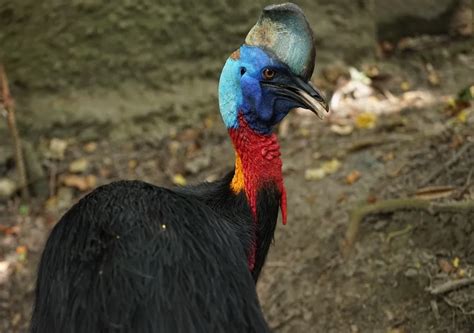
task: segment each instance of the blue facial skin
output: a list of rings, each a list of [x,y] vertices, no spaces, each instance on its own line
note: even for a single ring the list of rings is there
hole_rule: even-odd
[[[294,81],[294,76],[290,71],[287,66],[276,59],[269,53],[258,47],[243,45],[240,49],[240,59],[229,58],[226,63],[222,72],[219,84],[219,101],[221,114],[227,128],[238,128],[238,113],[241,112],[249,125],[253,130],[261,134],[271,134],[272,127],[281,121],[291,109],[302,106],[299,102],[287,97],[283,97],[277,93],[278,89],[273,85],[266,85],[266,80],[274,84],[285,85],[291,85]],[[269,69],[273,71],[274,75],[270,81],[263,76],[264,69]]]

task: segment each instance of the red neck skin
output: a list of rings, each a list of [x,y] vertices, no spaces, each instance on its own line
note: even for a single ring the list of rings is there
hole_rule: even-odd
[[[283,224],[286,224],[287,216],[287,206],[286,193],[282,173],[282,163],[280,157],[280,148],[275,134],[265,135],[259,134],[252,130],[245,120],[242,114],[239,114],[239,127],[235,129],[230,129],[229,132],[231,138],[236,152],[236,158],[241,160],[236,162],[236,169],[233,184],[237,183],[237,190],[245,190],[246,195],[254,218],[254,223],[258,223],[257,218],[257,195],[259,191],[265,183],[272,182],[277,185],[280,193],[280,205]],[[255,235],[248,261],[249,269],[252,271],[255,265],[256,247],[258,240]]]

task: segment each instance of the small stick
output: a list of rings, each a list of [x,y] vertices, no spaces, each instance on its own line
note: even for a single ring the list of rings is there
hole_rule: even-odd
[[[470,147],[474,145],[474,142],[469,142],[465,144],[464,144],[456,154],[447,162],[439,168],[429,176],[423,181],[422,180],[421,186],[425,186],[435,178],[441,174],[444,170],[449,168],[452,165],[458,161],[466,151],[468,151]]]
[[[21,141],[16,123],[14,102],[11,96],[7,77],[3,65],[0,63],[0,84],[1,88],[0,105],[5,111],[8,125],[13,142],[16,165],[22,197],[25,200],[29,198],[29,194],[27,184],[28,184],[22,148],[21,145]]]
[[[458,289],[465,287],[469,285],[474,284],[474,277],[470,277],[472,278],[465,278],[457,280],[452,280],[442,284],[436,287],[427,288],[427,292],[428,291],[433,295],[439,295],[447,293],[452,291]]]

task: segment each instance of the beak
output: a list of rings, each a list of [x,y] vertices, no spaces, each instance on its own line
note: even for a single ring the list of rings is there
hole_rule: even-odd
[[[270,86],[276,90],[277,95],[297,102],[301,108],[307,109],[313,112],[321,119],[323,119],[329,111],[329,106],[318,90],[310,82],[306,82],[295,75],[291,83],[282,83],[267,81],[261,83]]]

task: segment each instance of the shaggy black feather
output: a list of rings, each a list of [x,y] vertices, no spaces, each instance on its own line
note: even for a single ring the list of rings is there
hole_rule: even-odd
[[[258,195],[258,226],[254,223],[244,192],[236,196],[229,187],[233,172],[220,181],[171,190],[138,181],[119,181],[100,187],[82,199],[65,214],[51,232],[40,262],[31,328],[31,332],[69,332],[73,333],[114,332],[269,332],[258,302],[255,285],[272,239],[278,213],[279,196],[274,185],[267,185]],[[255,231],[258,237],[257,260],[254,272],[248,270],[247,256]]]

